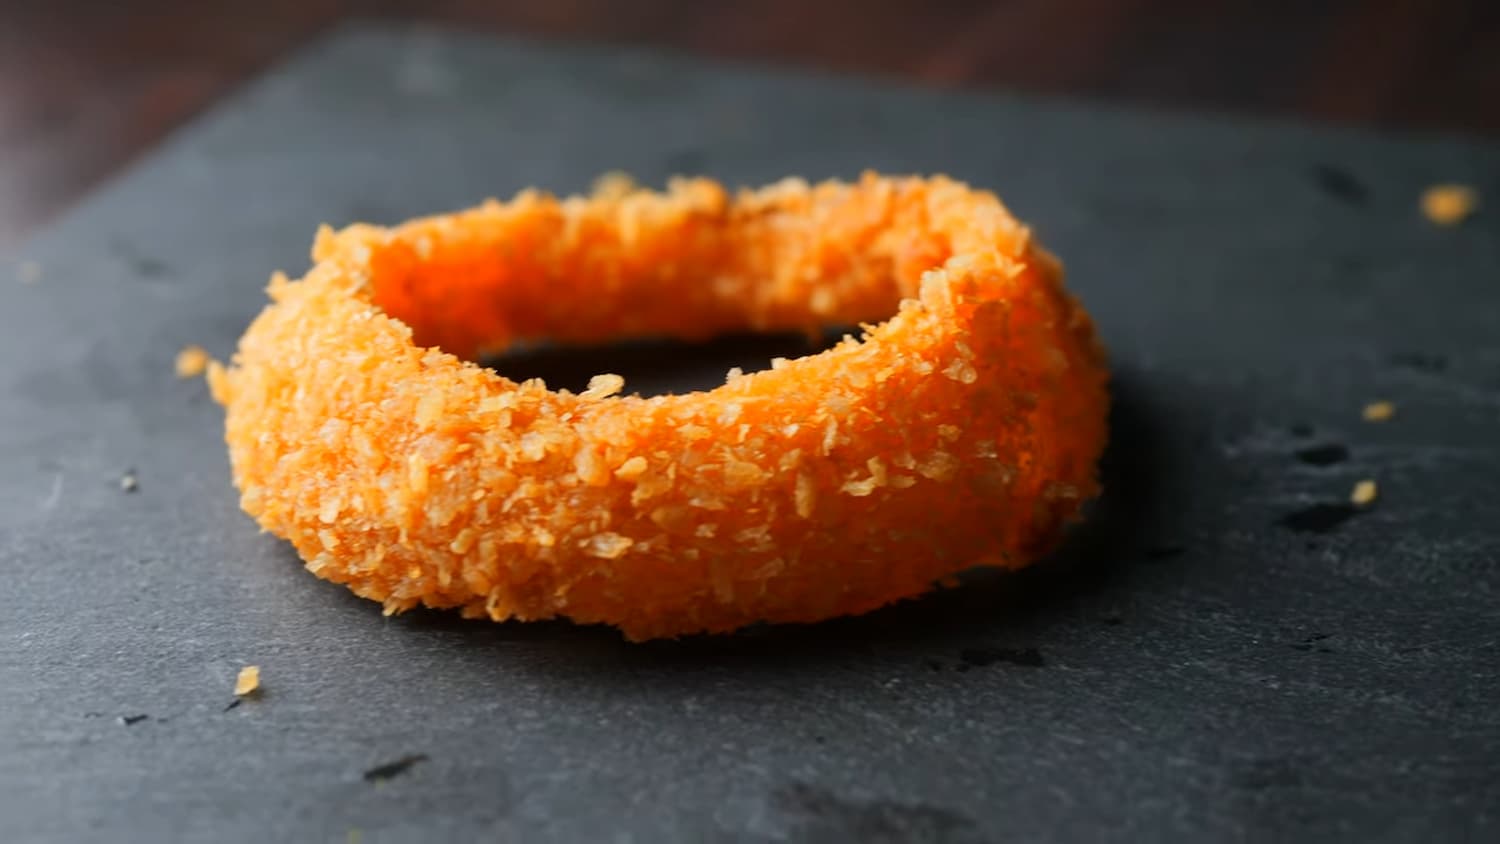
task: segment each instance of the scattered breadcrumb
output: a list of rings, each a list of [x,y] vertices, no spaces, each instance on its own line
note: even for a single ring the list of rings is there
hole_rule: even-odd
[[[41,265],[35,261],[28,260],[19,262],[16,268],[16,277],[19,282],[23,284],[34,284],[41,279],[42,269]]]
[[[234,695],[242,697],[247,696],[257,691],[260,686],[260,670],[258,666],[251,665],[243,668],[239,671],[234,688]]]
[[[135,492],[139,486],[137,477],[133,469],[126,471],[120,478],[119,483],[122,490],[126,492]]]
[[[1421,210],[1430,222],[1442,226],[1452,226],[1460,224],[1477,210],[1479,203],[1479,194],[1473,187],[1455,184],[1440,184],[1426,188],[1421,197]]]
[[[1378,494],[1376,481],[1367,479],[1357,482],[1350,495],[1350,502],[1358,506],[1366,506],[1374,502]]]
[[[192,378],[202,375],[210,362],[209,354],[201,347],[196,345],[187,345],[177,355],[175,361],[175,370],[177,377],[185,379]]]
[[[1395,412],[1395,405],[1389,401],[1382,400],[1367,404],[1364,408],[1362,414],[1364,420],[1370,422],[1382,422],[1391,419]]]

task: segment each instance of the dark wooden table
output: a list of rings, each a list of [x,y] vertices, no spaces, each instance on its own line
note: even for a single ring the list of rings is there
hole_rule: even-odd
[[[1500,132],[1500,1],[1482,0],[921,0],[752,0],[719,3],[696,0],[283,0],[141,0],[124,4],[81,0],[0,0],[0,248],[12,245],[197,112],[285,53],[343,18],[373,16],[436,21],[503,33],[652,44],[695,53],[850,72],[896,75],[938,86],[998,87],[1176,107],[1226,109],[1361,124],[1490,133]]]

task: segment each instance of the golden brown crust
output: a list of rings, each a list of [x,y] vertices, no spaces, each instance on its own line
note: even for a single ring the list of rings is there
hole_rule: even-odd
[[[616,625],[633,639],[732,629],[757,621],[809,621],[864,611],[925,591],[941,578],[979,563],[1020,567],[1047,551],[1096,488],[1094,468],[1105,438],[1106,369],[1088,317],[1061,287],[1060,269],[992,195],[949,180],[867,176],[855,184],[787,182],[733,196],[706,179],[674,183],[667,192],[624,191],[560,200],[538,193],[389,229],[366,226],[319,234],[313,268],[300,282],[273,278],[270,305],[251,325],[230,368],[210,371],[215,395],[227,408],[226,439],[243,506],[266,530],[291,540],[312,571],[399,611],[421,603],[499,619],[567,618]],[[619,379],[601,376],[580,396],[510,381],[465,360],[527,338],[595,342],[642,334],[696,339],[728,330],[797,329],[886,318],[860,339],[697,393],[646,398],[614,395]]]

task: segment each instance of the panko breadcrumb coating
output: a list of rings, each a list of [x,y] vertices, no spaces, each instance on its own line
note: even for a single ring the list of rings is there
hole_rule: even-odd
[[[1060,266],[994,196],[945,178],[884,178],[868,173],[856,183],[787,181],[734,195],[708,179],[680,180],[661,194],[615,184],[592,197],[557,198],[537,192],[391,228],[361,225],[317,235],[313,268],[299,282],[273,276],[270,306],[250,325],[229,368],[209,365],[214,396],[227,407],[226,438],[242,505],[266,530],[291,541],[312,571],[398,612],[423,604],[496,620],[558,618],[615,625],[633,639],[730,630],[758,621],[803,622],[867,611],[926,590],[973,565],[1023,566],[1052,548],[1097,488],[1094,468],[1106,437],[1106,368],[1088,316],[1062,287]],[[645,398],[622,394],[619,376],[600,375],[581,396],[509,380],[470,361],[519,341],[600,342],[643,335],[698,340],[733,330],[806,330],[883,320],[826,351],[730,379],[713,391]]]

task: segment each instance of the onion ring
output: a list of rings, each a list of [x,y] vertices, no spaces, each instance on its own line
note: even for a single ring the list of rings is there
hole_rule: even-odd
[[[959,571],[980,565],[1021,567],[1053,548],[1096,488],[1095,465],[1106,438],[1107,372],[1089,317],[1062,287],[1060,266],[993,195],[945,178],[887,178],[867,173],[856,183],[788,181],[732,195],[710,180],[675,180],[666,192],[619,190],[563,199],[527,190],[512,200],[387,228],[365,225],[318,232],[311,269],[300,282],[273,276],[269,305],[249,327],[230,366],[209,370],[214,397],[226,407],[226,441],[243,508],[267,531],[291,541],[311,571],[399,612],[421,604],[494,620],[562,618],[617,626],[631,639],[726,631],[757,622],[807,622],[866,611],[927,591]],[[882,320],[825,351],[729,379],[712,391],[650,397],[622,395],[619,376],[599,375],[581,395],[512,381],[469,361],[519,341],[597,342],[649,335],[695,340],[735,330],[804,330]]]

